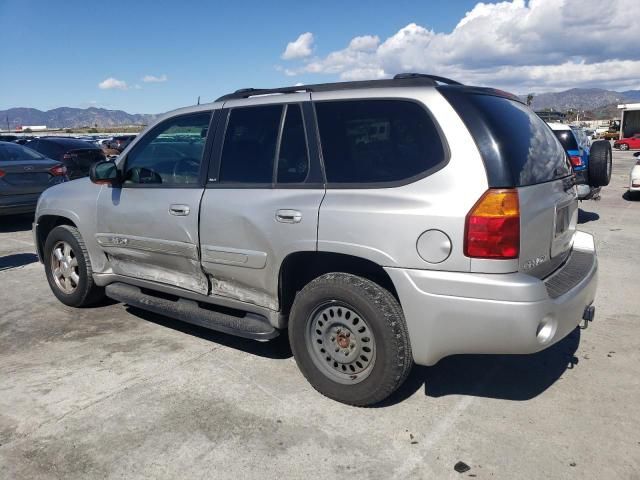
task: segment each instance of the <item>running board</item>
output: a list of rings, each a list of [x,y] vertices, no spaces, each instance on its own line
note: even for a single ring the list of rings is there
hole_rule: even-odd
[[[242,316],[236,316],[213,310],[203,308],[195,301],[179,297],[174,300],[163,297],[161,292],[157,296],[143,292],[139,287],[119,282],[107,285],[105,290],[108,297],[128,305],[206,328],[237,336],[257,340],[269,340],[278,336],[280,332],[272,326],[265,317],[251,313],[246,313]]]

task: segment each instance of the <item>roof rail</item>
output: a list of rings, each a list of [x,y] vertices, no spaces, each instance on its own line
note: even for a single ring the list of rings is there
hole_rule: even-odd
[[[317,92],[372,88],[406,87],[419,86],[437,86],[438,82],[456,85],[460,85],[459,83],[452,80],[430,75],[410,73],[397,75],[392,79],[341,82],[318,84],[295,86],[284,87],[268,89],[244,88],[220,97],[215,101],[223,101],[235,99],[246,99],[254,96],[276,94],[284,94],[302,92]]]
[[[464,85],[461,83],[448,78],[435,75],[426,74],[420,73],[399,73],[392,78],[395,80],[399,80],[411,78],[425,78],[433,80],[439,83],[443,83],[449,85]]]

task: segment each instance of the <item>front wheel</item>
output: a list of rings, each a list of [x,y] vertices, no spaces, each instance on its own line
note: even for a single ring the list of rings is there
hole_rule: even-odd
[[[47,237],[44,248],[43,257],[47,279],[53,293],[60,301],[66,305],[74,307],[84,307],[99,302],[104,296],[104,290],[96,285],[93,280],[91,264],[84,242],[77,228],[66,225],[61,225],[54,228]]]
[[[621,143],[623,144],[620,144],[620,150],[626,151],[629,150],[629,145],[625,143]]]
[[[359,406],[369,406],[384,400],[404,382],[412,366],[411,348],[406,323],[400,306],[395,298],[386,290],[368,279],[345,273],[330,273],[314,279],[298,293],[291,311],[289,326],[289,339],[294,356],[302,373],[316,390],[330,398],[348,404]]]

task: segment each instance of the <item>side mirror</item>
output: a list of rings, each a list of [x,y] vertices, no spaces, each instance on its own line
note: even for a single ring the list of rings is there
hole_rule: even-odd
[[[120,184],[120,176],[116,164],[112,161],[101,161],[92,165],[90,171],[90,180],[96,184],[106,184],[114,186]]]

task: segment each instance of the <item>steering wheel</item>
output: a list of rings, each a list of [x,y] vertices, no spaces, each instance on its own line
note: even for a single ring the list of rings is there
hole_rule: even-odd
[[[178,159],[174,166],[172,174],[174,183],[194,183],[198,180],[200,169],[200,163],[197,159],[190,157],[186,157]]]

